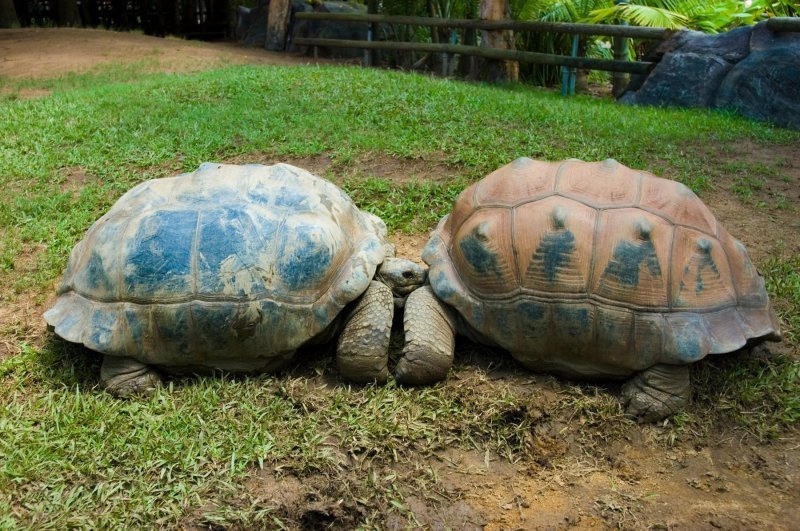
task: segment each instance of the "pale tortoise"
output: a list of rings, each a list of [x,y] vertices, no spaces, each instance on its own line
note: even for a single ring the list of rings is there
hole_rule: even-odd
[[[100,382],[111,392],[120,396],[152,389],[161,379],[155,368],[181,373],[219,369],[236,372],[273,371],[285,365],[300,347],[333,339],[340,333],[336,357],[341,374],[354,381],[382,381],[388,377],[387,358],[395,302],[424,282],[425,270],[411,261],[393,258],[393,246],[387,243],[385,224],[375,216],[362,211],[336,185],[291,165],[227,165],[206,163],[192,173],[144,182],[123,195],[90,229],[72,251],[55,304],[43,316],[59,336],[104,354]]]

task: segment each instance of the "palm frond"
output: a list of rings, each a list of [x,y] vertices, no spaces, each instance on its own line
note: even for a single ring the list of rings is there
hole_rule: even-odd
[[[671,29],[685,29],[690,20],[685,16],[663,8],[631,4],[620,4],[609,8],[595,10],[591,12],[585,21],[592,23],[623,21],[633,25],[649,27],[659,27]]]

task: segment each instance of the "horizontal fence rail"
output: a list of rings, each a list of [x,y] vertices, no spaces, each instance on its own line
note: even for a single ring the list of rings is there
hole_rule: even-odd
[[[561,65],[571,67],[637,74],[645,74],[653,67],[655,63],[593,59],[560,55],[497,49],[493,48],[461,45],[411,42],[377,41],[369,41],[311,38],[298,38],[293,41],[298,45],[310,46],[392,50],[405,51],[432,52],[459,54],[477,56],[500,60],[507,60],[537,64]]]
[[[766,26],[768,30],[775,32],[800,32],[800,17],[776,17],[768,19]]]
[[[294,15],[297,20],[321,20],[343,22],[351,22],[397,24],[495,31],[508,30],[532,32],[553,32],[569,34],[611,36],[642,39],[661,40],[667,39],[673,34],[672,30],[661,28],[655,28],[599,24],[557,23],[530,21],[515,21],[511,20],[495,21],[464,19],[449,19],[406,16],[372,15],[336,13],[306,12],[299,12]]]

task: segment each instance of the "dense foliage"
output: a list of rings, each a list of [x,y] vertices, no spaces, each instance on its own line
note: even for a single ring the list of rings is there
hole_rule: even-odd
[[[622,23],[639,26],[689,29],[712,33],[726,31],[744,25],[751,25],[773,16],[794,16],[800,13],[797,2],[790,0],[722,0],[710,2],[699,0],[646,0],[618,2],[614,0],[509,0],[509,17],[516,20],[536,20],[554,22]],[[478,18],[479,0],[383,0],[382,9],[384,13],[451,18]],[[570,36],[551,33],[520,33],[515,36],[516,48],[522,50],[567,55],[571,53],[572,40]],[[523,79],[541,84],[552,84],[560,81],[560,67],[536,65],[520,65]],[[580,55],[605,58],[611,58],[609,38],[584,38],[580,44]],[[434,40],[453,37],[450,35],[439,35],[427,29],[396,28],[391,37],[400,40]],[[458,37],[461,42],[468,42],[471,37],[464,32]],[[630,54],[645,48],[631,44]]]

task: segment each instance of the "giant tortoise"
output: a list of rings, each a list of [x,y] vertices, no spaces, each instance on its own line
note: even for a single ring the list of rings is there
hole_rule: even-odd
[[[769,303],[763,280],[752,264],[743,245],[727,233],[697,196],[682,184],[628,168],[612,160],[590,163],[574,160],[552,163],[521,158],[487,176],[461,193],[451,213],[439,222],[422,254],[429,267],[429,285],[411,294],[405,306],[406,344],[396,372],[397,380],[416,385],[443,379],[452,361],[455,332],[482,343],[502,347],[528,368],[574,377],[596,379],[628,379],[622,390],[628,413],[642,420],[658,420],[683,408],[690,397],[689,365],[709,354],[727,353],[743,347],[750,339],[779,339],[779,325]]]
[[[423,283],[426,270],[409,261],[393,258],[393,247],[386,242],[386,225],[377,217],[359,210],[347,195],[336,186],[301,169],[281,163],[273,166],[204,164],[192,173],[144,182],[123,195],[107,213],[95,222],[71,253],[55,305],[43,315],[59,336],[104,354],[100,381],[112,394],[123,395],[150,389],[161,379],[153,367],[180,373],[219,369],[238,372],[271,371],[284,366],[301,346],[330,340],[340,333],[336,360],[342,375],[356,382],[387,379],[387,355],[395,298],[401,298]]]

